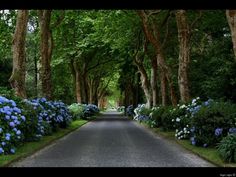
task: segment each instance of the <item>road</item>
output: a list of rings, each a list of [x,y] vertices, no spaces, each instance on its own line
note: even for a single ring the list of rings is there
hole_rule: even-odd
[[[32,155],[22,160],[11,165],[14,167],[212,167],[215,166],[188,151],[187,151],[174,142],[165,139],[153,133],[136,122],[128,119],[116,112],[106,112],[95,120],[88,123],[82,127]]]

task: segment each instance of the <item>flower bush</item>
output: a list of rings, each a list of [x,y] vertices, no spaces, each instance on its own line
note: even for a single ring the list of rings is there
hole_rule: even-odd
[[[163,113],[167,110],[167,108],[163,106],[157,106],[159,107],[154,107],[151,109],[151,113],[149,115],[150,119],[156,123],[153,123],[153,127],[161,127],[163,125],[162,122],[162,117]]]
[[[227,136],[228,132],[228,130],[234,126],[235,125],[236,109],[236,105],[232,104],[228,102],[212,102],[211,100],[211,104],[207,104],[204,102],[200,108],[194,115],[192,119],[192,124],[193,128],[192,133],[192,144],[200,146],[204,146],[216,145],[223,137]],[[231,129],[232,132],[235,129]]]
[[[83,118],[86,119],[90,119],[88,118],[94,115],[99,112],[99,108],[95,105],[93,104],[90,104],[86,105],[85,109],[83,111]]]
[[[52,127],[53,131],[56,131],[60,126],[60,128],[64,128],[67,127],[70,122],[72,118],[71,113],[70,115],[69,110],[67,107],[63,102],[59,101],[47,101],[46,98],[39,98],[31,100],[30,101],[35,104],[34,110],[35,109],[40,109],[41,107],[41,110],[38,115],[38,118],[43,120],[50,124]]]
[[[40,108],[35,109],[36,104],[33,103],[27,100],[23,100],[19,105],[20,108],[21,106],[22,112],[23,116],[24,114],[25,120],[24,124],[21,125],[21,128],[23,136],[23,140],[27,142],[28,141],[38,141],[44,135],[52,134],[51,133],[51,131],[47,132],[46,131],[46,125],[44,124],[48,124],[48,127],[50,127],[48,123],[47,122],[43,123],[44,121],[41,116],[38,116],[38,115],[42,110],[42,108],[38,107]]]
[[[74,104],[71,104],[68,108],[71,114],[72,114],[72,117],[75,121],[76,119],[80,119],[82,118],[84,113],[83,113],[86,107],[86,104],[76,103],[72,103]]]
[[[21,124],[25,121],[25,117],[20,113],[22,113],[21,109],[18,108],[15,102],[4,97],[0,96],[0,154],[11,154],[15,153],[15,148],[21,144],[22,134],[21,130],[19,128]]]
[[[143,121],[148,121],[150,119],[149,114],[151,113],[151,109],[146,108],[145,105],[146,104],[139,104],[137,108],[134,109],[135,117],[134,115],[134,120]]]
[[[134,116],[135,112],[134,114],[134,109],[133,105],[129,105],[126,109],[126,114],[129,116]]]
[[[62,102],[58,101],[48,101],[44,98],[40,98],[31,100],[22,100],[18,99],[17,103],[10,99],[0,96],[0,154],[10,154],[15,153],[16,147],[22,144],[27,141],[32,141],[39,140],[42,136],[46,135],[51,134],[54,129],[55,132],[57,127],[66,128],[70,122],[72,117],[69,112],[69,110],[66,105]]]

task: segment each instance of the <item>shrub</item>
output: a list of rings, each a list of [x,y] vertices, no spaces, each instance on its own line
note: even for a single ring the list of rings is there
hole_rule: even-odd
[[[190,115],[188,113],[187,109],[189,106],[189,105],[187,106],[185,104],[179,105],[178,106],[178,107],[171,110],[170,111],[171,113],[169,117],[173,119],[171,120],[176,133],[175,132],[175,137],[178,139],[185,139],[189,138],[190,134]],[[171,126],[170,128],[172,128]]]
[[[236,162],[236,134],[229,134],[229,135],[223,138],[220,142],[217,147],[217,150],[221,158],[226,162]]]
[[[192,135],[193,144],[200,145],[198,146],[206,145],[204,146],[214,145],[219,142],[222,138],[228,134],[228,133],[229,128],[233,126],[235,122],[236,112],[236,106],[228,102],[213,102],[209,105],[202,105],[199,110],[199,111],[194,114],[192,121],[193,128]]]
[[[172,121],[175,116],[173,113],[178,109],[174,108],[173,110],[173,107],[166,107],[164,112],[163,113],[161,117],[162,127],[163,130],[165,131],[169,131],[174,129],[174,126],[173,121]]]
[[[72,104],[68,107],[68,108],[70,112],[72,115],[73,120],[80,119],[83,117],[84,111],[86,107],[86,106],[87,105],[78,103],[74,103]]]
[[[117,106],[117,111],[120,112],[124,112],[125,108],[124,106],[119,106],[118,108]]]
[[[151,120],[155,121],[155,124],[152,125],[155,125],[155,127],[159,127],[163,125],[162,122],[162,117],[163,113],[167,110],[166,109],[164,106],[160,106],[158,107],[154,107],[150,110],[152,111],[149,115],[151,119]]]
[[[146,108],[145,105],[146,104],[139,104],[137,108],[134,109],[135,117],[134,115],[134,120],[144,121],[148,121],[150,119],[149,114],[151,113],[151,109]]]
[[[86,105],[85,109],[83,111],[83,119],[90,119],[88,118],[94,115],[99,112],[99,108],[95,105],[93,104],[89,104],[87,105]]]
[[[43,120],[44,121],[45,121],[51,125],[53,131],[57,131],[58,128],[66,128],[69,124],[72,118],[72,117],[69,112],[69,110],[65,104],[63,102],[59,101],[48,101],[44,98],[37,98],[30,101],[35,105],[34,108],[35,109],[40,109],[41,107],[41,111],[38,114],[38,118]]]
[[[21,124],[25,121],[25,117],[20,113],[22,113],[21,109],[18,108],[15,102],[4,97],[0,96],[0,143],[0,154],[8,154],[15,153],[15,148],[21,144],[22,134],[21,130],[19,129]]]
[[[134,116],[135,112],[134,114],[134,109],[133,105],[130,105],[126,108],[126,112],[128,116]]]
[[[25,119],[24,125],[23,123],[21,126],[21,128],[23,136],[23,140],[26,141],[37,141],[45,134],[45,130],[42,118],[39,116],[37,115],[39,114],[41,110],[40,108],[36,109],[34,109],[35,106],[36,105],[27,100],[25,100],[21,102],[19,106],[22,110],[22,114],[24,115]]]

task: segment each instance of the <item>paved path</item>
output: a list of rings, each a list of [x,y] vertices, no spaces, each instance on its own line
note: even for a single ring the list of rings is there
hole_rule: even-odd
[[[57,141],[51,145],[43,149],[31,156],[19,162],[14,163],[12,166],[19,167],[209,167],[213,165],[181,148],[181,147],[173,142],[170,142],[154,134],[134,121],[129,120],[116,112],[107,112],[96,120],[88,123],[79,129],[72,133]]]

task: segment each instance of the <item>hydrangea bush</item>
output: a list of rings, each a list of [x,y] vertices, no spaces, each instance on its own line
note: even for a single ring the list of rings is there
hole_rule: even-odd
[[[198,112],[195,113],[192,120],[193,129],[192,134],[192,144],[200,146],[204,146],[215,145],[224,137],[227,136],[229,130],[234,131],[236,112],[236,105],[232,104],[228,102],[215,102],[211,101],[211,104],[205,104],[204,102]]]
[[[22,135],[22,131],[19,129],[21,125],[25,122],[25,117],[20,113],[22,113],[21,109],[18,108],[15,102],[4,97],[0,96],[0,154],[10,154],[15,153],[15,148],[19,145],[21,144]]]
[[[50,134],[52,130],[56,130],[55,127],[65,128],[69,124],[71,120],[71,116],[67,107],[63,102],[57,101],[48,101],[44,98],[40,98],[31,100],[17,100],[17,103],[14,101],[1,96],[0,97],[0,154],[10,154],[15,153],[16,147],[22,144],[27,141],[32,141],[39,140],[42,136]]]
[[[84,111],[86,107],[86,104],[76,103],[71,104],[68,108],[69,110],[72,115],[72,117],[74,120],[83,118]]]
[[[150,119],[149,115],[151,112],[151,110],[147,108],[146,108],[145,104],[139,104],[137,108],[134,109],[135,117],[134,115],[134,120],[143,121],[148,121]]]
[[[87,119],[92,116],[99,112],[99,109],[96,105],[92,104],[87,104],[89,105],[86,105],[85,109],[83,111],[83,118],[86,119]]]
[[[134,116],[135,115],[134,110],[134,106],[133,105],[129,105],[126,109],[126,114],[129,116]]]

